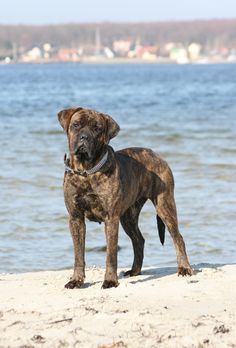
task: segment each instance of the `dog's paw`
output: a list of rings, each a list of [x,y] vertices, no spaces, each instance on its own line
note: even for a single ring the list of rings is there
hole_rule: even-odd
[[[119,285],[118,281],[108,280],[104,280],[102,287],[102,289],[106,289],[114,287],[117,287]]]
[[[188,267],[178,267],[178,276],[187,276],[187,275],[191,276],[193,275],[193,271],[191,267],[190,266]]]
[[[73,280],[69,281],[66,285],[65,283],[65,288],[70,289],[79,288],[83,285],[83,281],[81,280]]]
[[[140,270],[134,271],[136,270],[130,270],[123,273],[124,278],[125,277],[130,277],[137,276],[141,274],[141,271]]]

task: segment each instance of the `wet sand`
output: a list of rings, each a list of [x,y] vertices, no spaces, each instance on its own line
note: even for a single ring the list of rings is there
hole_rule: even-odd
[[[152,268],[144,270],[142,275],[134,278],[124,278],[120,276],[118,288],[102,290],[101,287],[104,274],[104,270],[93,268],[87,270],[84,288],[71,290],[65,289],[64,285],[72,274],[72,270],[5,275],[0,275],[0,347],[136,347],[236,347],[236,298],[235,294],[236,284],[236,265],[227,265],[220,267],[195,267],[197,273],[191,277],[183,278],[177,276],[174,268]]]

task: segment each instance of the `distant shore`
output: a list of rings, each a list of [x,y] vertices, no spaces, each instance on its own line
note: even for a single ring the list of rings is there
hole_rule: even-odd
[[[82,58],[78,60],[73,61],[69,61],[49,60],[41,59],[34,61],[27,62],[19,60],[20,61],[14,62],[12,61],[7,63],[3,61],[0,61],[0,65],[23,64],[66,64],[70,63],[77,64],[97,64],[103,65],[107,64],[114,65],[131,64],[129,65],[136,64],[162,64],[185,65],[189,65],[212,64],[235,64],[236,60],[232,61],[221,59],[207,59],[209,58],[199,60],[182,63],[178,63],[168,58],[145,59],[141,58],[116,58],[112,59],[91,57],[85,57],[87,58]]]
[[[119,287],[102,291],[101,286],[104,274],[104,270],[93,268],[87,270],[85,286],[81,289],[67,290],[64,286],[73,271],[41,272],[7,275],[0,275],[0,292],[1,296],[0,313],[0,326],[1,330],[0,347],[32,347],[36,346],[49,347],[101,347],[105,348],[124,347],[220,347],[235,347],[236,339],[236,303],[235,299],[236,277],[236,265],[228,265],[221,267],[198,267],[195,275],[187,278],[177,277],[176,270],[171,268],[159,269],[147,269],[143,271],[143,275],[133,278],[119,278]]]

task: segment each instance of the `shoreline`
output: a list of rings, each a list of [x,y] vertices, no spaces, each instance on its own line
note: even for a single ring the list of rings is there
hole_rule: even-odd
[[[32,347],[41,345],[43,347],[100,347],[104,348],[123,347],[212,347],[235,347],[236,341],[236,302],[235,298],[236,276],[236,265],[227,265],[218,267],[197,267],[194,277],[176,277],[175,268],[149,268],[143,270],[143,274],[137,277],[127,278],[119,277],[119,287],[105,290],[101,289],[104,274],[104,270],[97,268],[86,269],[86,279],[83,288],[71,290],[65,289],[64,285],[72,274],[72,270],[35,272],[27,273],[0,275],[0,293],[1,297],[0,312],[0,347]]]
[[[191,61],[183,63],[179,63],[175,61],[171,60],[167,58],[159,59],[158,58],[154,59],[130,58],[120,58],[108,59],[92,57],[88,57],[86,58],[82,58],[79,60],[74,61],[46,60],[45,59],[33,61],[22,61],[20,60],[15,62],[13,61],[7,63],[3,61],[0,61],[0,65],[26,65],[28,64],[33,65],[37,65],[64,64],[70,64],[93,65],[150,65],[181,65],[179,66],[187,65],[185,66],[192,65],[218,65],[222,64],[227,65],[232,65],[236,64],[236,60],[231,61],[222,59],[204,59],[196,61]]]

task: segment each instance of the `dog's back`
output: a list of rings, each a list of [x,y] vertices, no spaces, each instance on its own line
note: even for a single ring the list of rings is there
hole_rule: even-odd
[[[130,180],[127,181],[132,181],[132,176],[135,176],[135,184],[137,188],[137,178],[140,178],[140,182],[141,186],[140,188],[144,195],[145,190],[145,196],[150,199],[154,198],[157,194],[163,192],[167,187],[169,191],[174,191],[174,179],[170,168],[165,160],[161,156],[150,149],[146,148],[133,147],[120,150],[115,153],[116,158],[120,165],[121,169],[121,177],[124,170],[127,179],[130,175]]]

